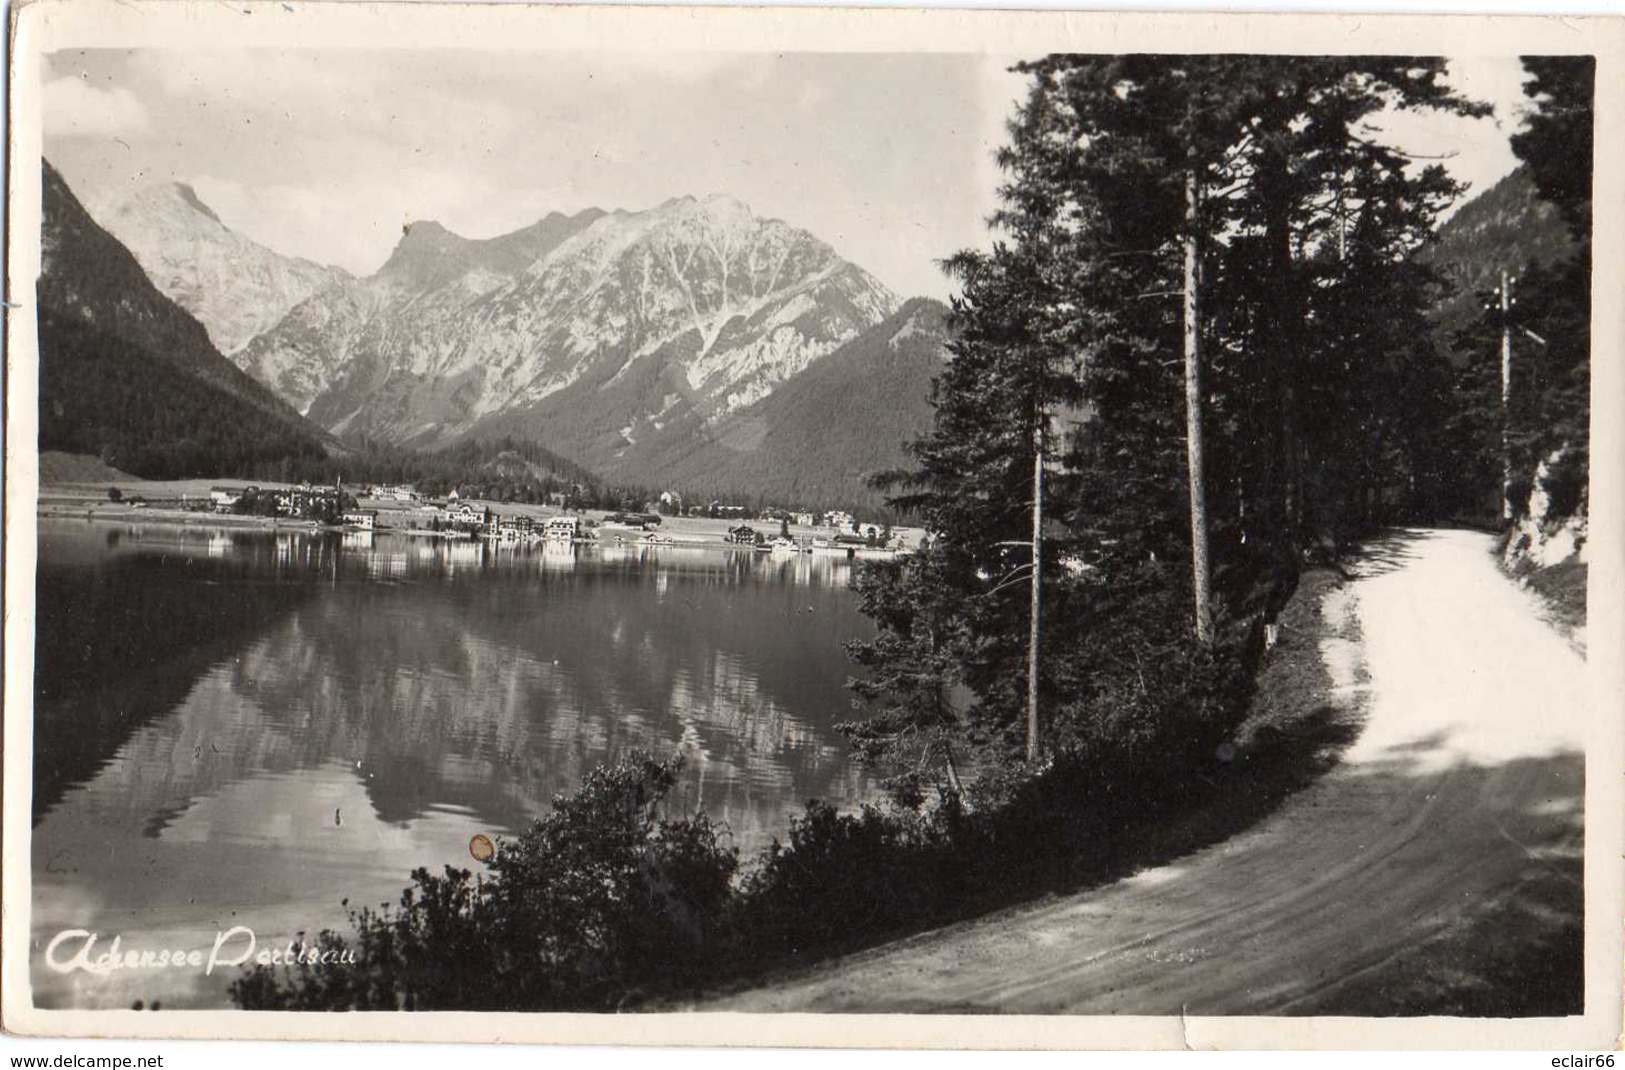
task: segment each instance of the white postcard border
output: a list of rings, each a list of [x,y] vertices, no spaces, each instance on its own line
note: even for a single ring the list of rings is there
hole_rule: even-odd
[[[1625,757],[1625,501],[1620,493],[1625,457],[1625,311],[1620,280],[1625,279],[1625,93],[1625,19],[1514,16],[1254,15],[801,8],[549,7],[521,5],[117,0],[36,0],[13,10],[7,281],[6,514],[3,957],[0,980],[4,1028],[17,1033],[69,1036],[540,1042],[603,1045],[727,1045],[949,1048],[1611,1048],[1618,1045],[1621,1019],[1622,773]],[[42,1011],[29,1003],[31,714],[38,390],[33,295],[39,260],[40,54],[66,47],[199,48],[456,48],[522,50],[956,51],[998,55],[1055,52],[1238,52],[1451,55],[1594,54],[1597,62],[1593,323],[1591,564],[1588,633],[1592,733],[1586,750],[1586,1013],[1568,1019],[1113,1018],[864,1015],[385,1013]]]

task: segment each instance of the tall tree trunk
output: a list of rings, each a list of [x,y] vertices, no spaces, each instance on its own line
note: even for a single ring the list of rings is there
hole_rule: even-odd
[[[1502,475],[1502,519],[1509,522],[1513,516],[1513,504],[1511,498],[1512,474],[1512,461],[1510,439],[1511,415],[1510,405],[1511,385],[1511,335],[1509,318],[1510,302],[1510,281],[1507,271],[1501,270],[1500,275],[1499,300],[1501,323],[1500,361],[1501,384],[1501,408],[1502,426],[1501,431]]]
[[[1192,555],[1192,578],[1196,637],[1204,646],[1212,640],[1212,624],[1208,524],[1204,467],[1202,361],[1200,347],[1199,297],[1200,271],[1197,227],[1199,203],[1198,181],[1194,168],[1187,171],[1184,252],[1183,348],[1187,423],[1187,445]]]
[[[1304,543],[1303,520],[1305,507],[1301,445],[1297,427],[1297,378],[1302,373],[1300,345],[1303,326],[1302,293],[1294,276],[1291,185],[1287,158],[1275,140],[1285,136],[1283,128],[1269,137],[1258,164],[1257,190],[1264,209],[1263,231],[1266,265],[1262,284],[1260,341],[1265,350],[1264,366],[1269,380],[1264,386],[1272,411],[1272,430],[1267,436],[1268,510],[1272,523],[1270,555],[1275,590],[1270,597],[1275,610],[1295,586]]]
[[[1026,757],[1029,762],[1037,761],[1040,751],[1038,708],[1039,696],[1039,660],[1042,582],[1044,421],[1041,411],[1040,418],[1035,427],[1034,440],[1033,501],[1031,547],[1031,594],[1027,683],[1027,724]]]
[[[1297,429],[1297,377],[1300,373],[1298,345],[1301,309],[1297,305],[1298,294],[1293,277],[1292,233],[1285,189],[1275,196],[1267,227],[1271,254],[1271,300],[1276,303],[1274,348],[1277,355],[1275,365],[1279,403],[1280,443],[1282,461],[1284,534],[1294,555],[1303,544],[1304,487],[1302,469],[1301,446]]]

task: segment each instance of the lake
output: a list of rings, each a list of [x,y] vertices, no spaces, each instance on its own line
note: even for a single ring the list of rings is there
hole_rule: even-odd
[[[849,807],[874,792],[831,726],[852,716],[842,641],[872,632],[847,588],[851,565],[843,558],[670,548],[507,548],[481,541],[41,520],[39,550],[33,829],[33,981],[40,1006],[221,1006],[237,968],[156,967],[60,972],[45,966],[47,944],[69,929],[97,934],[88,963],[119,937],[121,951],[212,949],[219,934],[242,925],[263,949],[327,927],[349,932],[344,907],[394,902],[416,866],[474,868],[470,838],[517,835],[594,766],[636,747],[686,760],[672,809],[705,808],[747,855],[767,843],[814,796]],[[68,936],[53,957],[67,963],[87,938]],[[219,957],[247,947],[240,933]]]

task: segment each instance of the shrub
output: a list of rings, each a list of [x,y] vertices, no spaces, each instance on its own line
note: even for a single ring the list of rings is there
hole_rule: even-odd
[[[840,815],[829,804],[813,801],[791,825],[787,843],[774,841],[743,880],[738,908],[743,946],[750,956],[745,968],[812,956],[871,943],[897,933],[917,930],[943,918],[962,895],[958,856],[967,853],[958,836],[962,811],[956,798],[949,794],[939,808],[925,812],[865,806],[855,815]]]
[[[501,842],[485,876],[450,867],[437,877],[420,868],[394,908],[351,912],[355,946],[331,931],[319,934],[318,948],[355,953],[355,966],[257,967],[231,989],[234,1000],[246,1008],[604,1010],[643,990],[668,991],[711,974],[713,954],[728,944],[719,929],[724,920],[738,854],[719,845],[716,827],[702,815],[671,821],[659,817],[660,805],[674,783],[679,764],[635,754],[591,772],[578,792],[556,798],[553,811],[516,840]]]

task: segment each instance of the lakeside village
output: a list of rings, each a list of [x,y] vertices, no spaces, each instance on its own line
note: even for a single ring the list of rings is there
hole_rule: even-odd
[[[840,509],[818,513],[771,507],[756,510],[712,500],[704,505],[687,505],[677,492],[665,491],[656,502],[622,502],[619,511],[566,509],[563,494],[547,504],[494,503],[464,499],[454,489],[443,499],[427,498],[411,485],[339,485],[260,486],[251,484],[210,486],[207,496],[183,493],[173,502],[140,499],[124,502],[132,508],[174,507],[188,514],[258,518],[362,534],[381,532],[455,539],[488,539],[504,545],[575,544],[702,546],[779,553],[825,553],[853,557],[891,557],[916,550],[924,533],[865,520]]]

